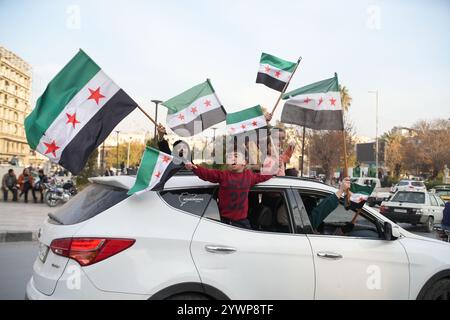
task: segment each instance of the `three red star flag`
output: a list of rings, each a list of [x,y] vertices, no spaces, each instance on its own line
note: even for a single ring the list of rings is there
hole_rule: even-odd
[[[297,63],[290,62],[279,58],[269,54],[262,53],[260,61],[260,64],[256,80],[256,83],[261,83],[271,88],[280,92],[283,92],[286,85],[289,81],[296,67]]]
[[[257,129],[263,128],[267,126],[267,122],[263,113],[263,111],[260,105],[249,108],[233,113],[228,113],[226,117],[226,122],[227,126],[226,129],[229,134],[234,135],[240,134],[246,132]]]
[[[135,184],[128,192],[129,195],[134,194],[140,194],[150,190],[154,191],[163,189],[164,185],[170,177],[172,177],[177,171],[183,167],[183,163],[175,164],[173,161],[173,156],[169,155],[151,147],[147,147],[143,155],[136,178]]]
[[[209,80],[195,86],[161,104],[168,108],[167,120],[167,124],[177,135],[185,137],[195,135],[216,124],[225,120],[226,112],[214,90]]]
[[[103,142],[118,123],[136,108],[137,104],[101,70],[99,66],[85,53],[81,49],[75,56],[51,81],[42,95],[37,101],[36,107],[25,120],[25,128],[27,140],[31,148],[46,156],[53,162],[59,164],[76,175],[83,169],[91,152]]]
[[[294,124],[318,130],[343,130],[343,116],[337,74],[332,78],[323,80],[300,88],[287,93],[283,95],[283,99],[288,99],[284,105],[280,121],[289,124]]]

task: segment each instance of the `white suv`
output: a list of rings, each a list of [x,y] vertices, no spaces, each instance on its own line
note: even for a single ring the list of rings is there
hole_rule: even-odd
[[[286,177],[274,178],[253,188],[249,196],[249,216],[253,229],[244,229],[221,223],[216,199],[218,186],[201,180],[192,175],[177,175],[170,179],[163,191],[127,196],[126,192],[134,183],[134,178],[126,176],[97,178],[92,179],[93,184],[80,193],[47,219],[39,235],[40,251],[34,265],[34,272],[27,286],[26,295],[28,299],[417,299],[437,299],[450,297],[450,244],[414,235],[399,227],[371,208],[365,206],[353,226],[349,222],[354,218],[355,212],[346,210],[341,203],[315,231],[311,226],[309,215],[315,206],[337,190],[327,185],[302,179]]]
[[[426,191],[426,187],[424,183],[422,181],[412,180],[400,180],[396,186],[394,188],[394,193],[398,191]]]

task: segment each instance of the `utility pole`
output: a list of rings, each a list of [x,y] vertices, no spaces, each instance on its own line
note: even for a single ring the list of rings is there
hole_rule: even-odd
[[[375,149],[376,169],[376,178],[378,178],[378,174],[379,160],[378,156],[379,152],[378,135],[378,90],[374,90],[376,91],[369,91],[369,93],[375,93],[376,95],[376,130],[375,145],[376,145]]]

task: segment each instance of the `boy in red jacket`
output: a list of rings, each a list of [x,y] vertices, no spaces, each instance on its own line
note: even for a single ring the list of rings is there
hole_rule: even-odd
[[[227,159],[228,170],[221,170],[209,169],[198,166],[191,163],[185,164],[186,168],[192,170],[200,179],[214,183],[219,183],[218,205],[222,222],[236,226],[251,229],[250,223],[247,218],[248,212],[248,194],[251,187],[258,183],[266,181],[273,177],[270,175],[264,175],[252,172],[251,170],[246,169],[246,162],[244,156],[240,153],[234,151]]]

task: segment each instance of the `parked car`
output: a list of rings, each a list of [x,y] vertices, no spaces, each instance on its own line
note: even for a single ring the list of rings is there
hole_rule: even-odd
[[[426,191],[426,187],[423,181],[411,180],[400,180],[393,190],[394,193],[398,191]]]
[[[405,223],[409,223],[414,225],[419,224],[425,225],[427,232],[432,232],[434,224],[442,222],[443,211],[445,204],[440,198],[426,191],[398,191],[390,200],[381,204],[379,211],[389,219],[395,222]]]
[[[313,208],[321,201],[336,192],[335,188],[322,183],[294,177],[276,177],[253,188],[249,195],[249,219],[253,229],[243,229],[220,222],[217,200],[218,185],[203,181],[192,175],[176,175],[167,182],[164,190],[129,196],[126,191],[135,183],[135,178],[128,176],[99,177],[91,179],[93,183],[47,218],[38,236],[40,248],[26,292],[28,299],[437,299],[450,297],[450,244],[412,234],[392,222],[372,208],[365,206],[356,218],[354,211],[346,210],[342,201],[317,229],[313,230],[309,217]],[[275,208],[276,212],[264,205],[268,203]],[[350,223],[355,217],[355,223],[352,229]]]
[[[450,185],[439,185],[434,187],[434,191],[436,195],[440,197],[444,202],[446,202],[450,201]]]
[[[372,207],[376,205],[381,205],[382,202],[385,201],[389,200],[392,195],[390,192],[390,188],[382,188],[381,185],[380,181],[378,178],[368,177],[362,177],[360,178],[352,178],[351,181],[358,184],[370,186],[375,185],[375,187],[372,193],[369,197],[367,201],[367,204]]]

